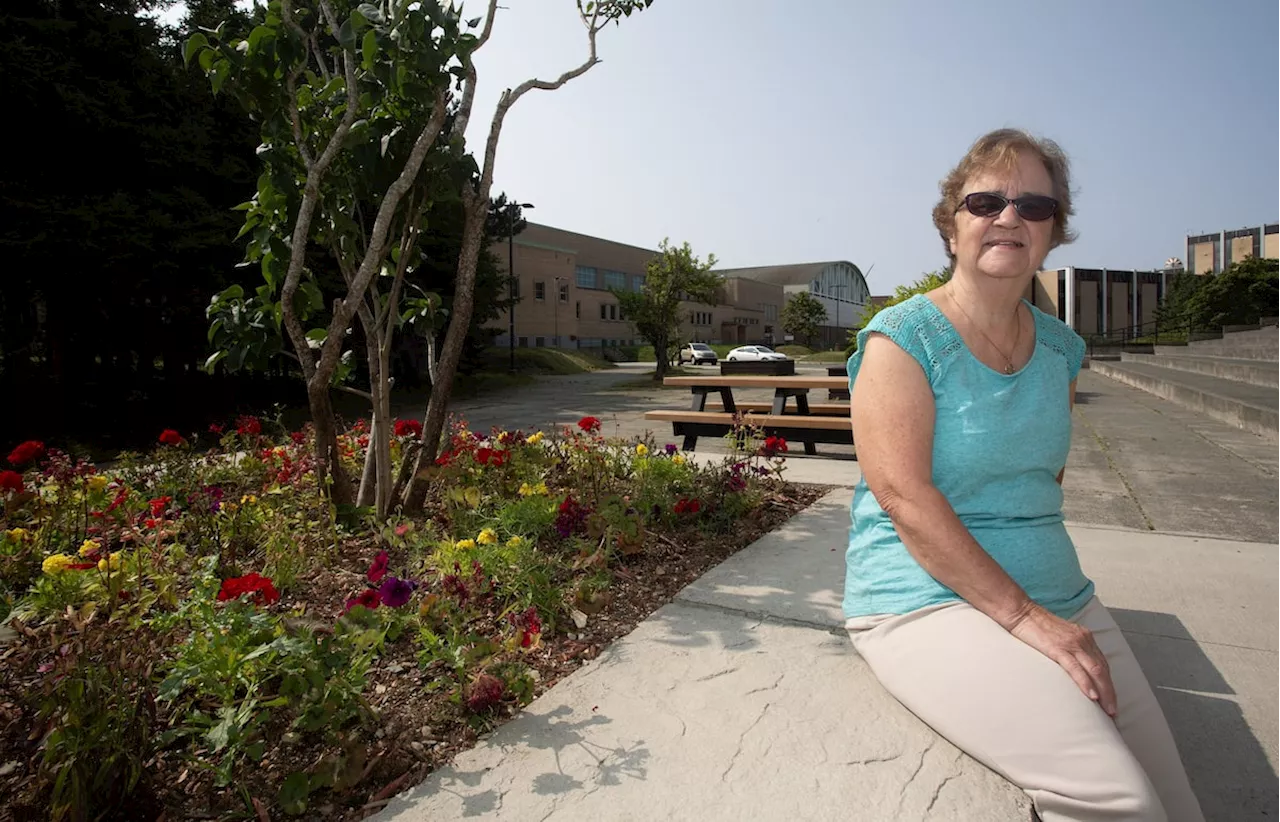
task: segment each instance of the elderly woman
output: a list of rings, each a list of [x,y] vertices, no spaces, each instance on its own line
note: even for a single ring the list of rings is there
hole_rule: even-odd
[[[858,350],[848,362],[853,427],[863,476],[853,499],[844,610],[853,644],[888,691],[938,733],[1027,792],[1043,821],[1204,820],[1162,712],[1123,635],[1085,577],[1063,519],[1061,484],[1070,441],[1075,382],[1084,356],[1084,341],[1064,324],[1022,299],[1049,250],[1071,240],[1068,162],[1056,143],[1002,129],[981,138],[943,182],[933,217],[955,269],[946,285],[881,311],[858,336]]]

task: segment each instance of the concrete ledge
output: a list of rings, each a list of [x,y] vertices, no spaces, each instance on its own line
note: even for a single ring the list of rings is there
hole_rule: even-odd
[[[1179,372],[1153,365],[1134,363],[1095,362],[1091,368],[1094,372],[1148,392],[1182,406],[1205,414],[1213,418],[1274,441],[1279,439],[1280,417],[1274,404],[1276,395],[1271,395],[1272,406],[1232,396],[1231,385],[1249,386],[1227,381],[1227,386],[1204,387],[1216,378],[1200,375],[1181,376]]]
[[[1124,362],[1145,363],[1184,372],[1202,374],[1255,385],[1275,387],[1280,386],[1278,379],[1280,372],[1276,362],[1247,359],[1238,359],[1221,357],[1168,354],[1163,353],[1149,354],[1126,352],[1119,358]]]

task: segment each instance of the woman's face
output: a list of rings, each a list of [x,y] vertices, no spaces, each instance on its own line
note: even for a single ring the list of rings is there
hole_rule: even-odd
[[[1028,276],[1039,269],[1050,248],[1054,220],[1030,221],[1023,219],[1010,202],[998,215],[977,218],[962,205],[955,217],[955,231],[950,241],[951,252],[955,255],[957,268],[999,279],[1014,279]],[[1011,200],[1028,193],[1053,197],[1052,181],[1043,164],[1034,156],[1024,152],[1019,154],[1016,166],[1008,171],[992,170],[978,173],[968,181],[962,191],[962,196],[978,192],[996,192]]]

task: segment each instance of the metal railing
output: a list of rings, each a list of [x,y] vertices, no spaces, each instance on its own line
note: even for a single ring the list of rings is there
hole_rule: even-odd
[[[1222,328],[1206,328],[1191,323],[1156,320],[1148,323],[1126,326],[1099,333],[1083,335],[1090,355],[1110,351],[1120,351],[1138,346],[1148,347],[1154,345],[1181,345],[1194,340],[1221,338]]]

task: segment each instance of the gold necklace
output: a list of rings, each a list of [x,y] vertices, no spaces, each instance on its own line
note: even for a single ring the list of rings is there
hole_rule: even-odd
[[[1001,348],[995,344],[991,337],[973,320],[959,303],[948,288],[947,294],[950,299],[974,328],[976,328],[991,346],[1006,361],[1005,374],[1012,375],[1015,370],[1012,357],[1005,354]],[[1020,322],[1020,311],[1015,307],[1015,316],[1016,328],[1014,342],[1015,350],[1021,335]]]

